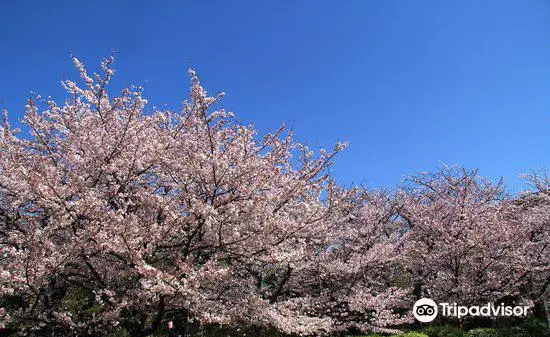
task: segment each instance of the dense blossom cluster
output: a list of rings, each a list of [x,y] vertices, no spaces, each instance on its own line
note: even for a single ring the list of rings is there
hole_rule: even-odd
[[[496,184],[478,177],[476,171],[469,171],[456,167],[449,168],[444,166],[435,174],[425,173],[414,176],[409,179],[413,185],[401,195],[402,208],[400,213],[409,231],[404,242],[405,251],[404,255],[405,263],[410,269],[417,295],[427,295],[433,298],[459,303],[464,305],[516,299],[521,296],[521,287],[524,283],[534,261],[525,252],[525,244],[529,239],[529,226],[515,217],[516,208],[513,202],[506,194],[501,183]]]
[[[253,326],[276,329],[286,334],[319,335],[342,331],[390,331],[413,321],[410,309],[416,295],[469,303],[481,301],[520,301],[536,306],[549,294],[549,257],[550,183],[532,176],[537,190],[514,199],[507,195],[502,185],[484,181],[473,171],[443,166],[437,173],[412,176],[409,185],[396,193],[339,187],[326,173],[334,158],[347,144],[336,144],[332,150],[315,153],[293,139],[292,132],[283,129],[261,136],[252,127],[237,123],[230,112],[214,109],[223,94],[209,97],[192,70],[190,97],[179,112],[157,110],[147,114],[141,88],[124,89],[116,98],[108,95],[106,88],[113,74],[111,57],[101,63],[102,74],[90,76],[80,61],[73,59],[84,84],[64,81],[69,97],[62,106],[38,97],[28,102],[24,122],[31,135],[23,137],[9,125],[5,111],[0,132],[0,329],[15,334],[98,336],[122,327],[133,336],[147,336],[164,327],[169,320],[181,325]]]

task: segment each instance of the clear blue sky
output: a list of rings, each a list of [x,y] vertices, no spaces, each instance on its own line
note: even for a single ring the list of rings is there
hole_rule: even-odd
[[[481,174],[493,179],[502,177],[513,190],[523,187],[517,174],[550,165],[550,0],[438,1],[287,1],[181,1],[172,3],[161,1],[0,1],[0,98],[13,118],[20,118],[29,91],[59,99],[64,98],[60,83],[61,78],[78,78],[69,59],[70,50],[92,68],[114,48],[117,56],[115,89],[127,84],[142,84],[147,81],[145,94],[152,104],[178,107],[187,93],[186,58],[198,72],[209,92],[226,91],[224,107],[235,112],[242,121],[254,123],[262,131],[277,128],[281,122],[294,125],[299,139],[313,146],[330,146],[337,140],[348,140],[352,144],[337,160],[333,173],[342,184],[365,182],[369,186],[395,186],[407,174],[436,168],[438,161],[480,169]]]

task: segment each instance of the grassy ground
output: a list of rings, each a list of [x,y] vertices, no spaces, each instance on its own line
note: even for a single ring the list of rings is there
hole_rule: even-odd
[[[417,331],[412,331],[401,334],[389,336],[378,334],[374,334],[346,337],[550,337],[550,329],[547,322],[539,319],[529,319],[516,326],[512,326],[496,328],[481,328],[463,329],[452,326],[429,326]],[[201,337],[285,337],[275,331],[265,331],[245,329],[246,331],[242,330],[222,329],[205,329],[199,332],[193,331],[187,336]],[[173,332],[163,331],[152,336],[155,337],[170,337],[174,336]],[[123,331],[112,332],[111,337],[129,337],[131,336]]]
[[[530,319],[517,326],[512,327],[492,328],[476,328],[468,330],[464,330],[456,327],[448,326],[433,326],[427,327],[421,330],[397,335],[392,335],[392,337],[550,337],[550,329],[547,323],[543,321],[534,319]],[[357,337],[387,337],[379,334],[370,334],[372,335],[354,336]]]

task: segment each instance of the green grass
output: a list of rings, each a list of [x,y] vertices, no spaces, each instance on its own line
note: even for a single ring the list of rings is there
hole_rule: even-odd
[[[349,336],[347,337],[550,337],[550,329],[545,321],[538,319],[531,318],[524,321],[516,326],[493,328],[483,328],[483,327],[464,330],[458,327],[448,325],[436,326],[428,326],[418,331],[412,331],[394,335],[372,334]],[[243,336],[243,331],[237,332],[230,329],[221,330],[213,329],[208,329],[201,335],[193,335],[204,337],[229,337]],[[108,337],[128,337],[130,336],[124,329],[120,329],[112,332]],[[265,331],[260,335],[263,337],[282,337],[283,335],[274,331]],[[259,336],[257,332],[251,331],[247,331],[246,336]],[[151,337],[167,337],[166,332],[161,332]]]
[[[446,326],[429,326],[419,331],[411,332],[388,336],[389,335],[374,334],[355,336],[353,337],[550,337],[550,329],[546,321],[532,318],[526,320],[517,326],[493,328],[481,327],[468,330],[464,330],[458,327],[444,325]]]

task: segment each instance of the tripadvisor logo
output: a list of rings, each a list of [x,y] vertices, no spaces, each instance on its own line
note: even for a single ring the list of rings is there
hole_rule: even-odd
[[[461,318],[466,316],[479,317],[509,317],[513,316],[520,317],[525,317],[528,312],[528,306],[508,306],[503,303],[497,305],[490,303],[480,306],[465,306],[457,305],[457,303],[439,303],[439,304],[428,298],[421,298],[413,305],[413,315],[418,321],[426,323],[433,321],[437,316],[440,311],[443,317],[452,317]]]
[[[436,317],[438,313],[438,308],[436,303],[432,300],[428,298],[421,298],[414,304],[413,309],[413,314],[416,319],[421,322],[425,322],[425,323],[433,321]]]

